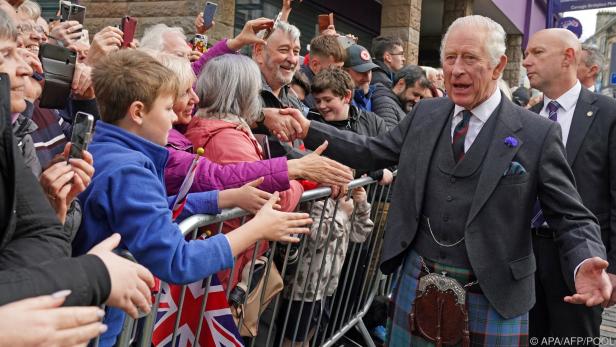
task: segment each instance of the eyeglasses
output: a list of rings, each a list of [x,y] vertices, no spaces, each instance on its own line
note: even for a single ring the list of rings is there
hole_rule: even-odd
[[[394,56],[399,55],[404,55],[404,51],[397,53],[389,52],[389,54]]]

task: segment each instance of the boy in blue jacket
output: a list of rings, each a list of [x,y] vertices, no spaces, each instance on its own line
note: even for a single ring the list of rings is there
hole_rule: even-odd
[[[95,173],[89,186],[79,197],[83,207],[83,223],[73,243],[74,254],[78,256],[116,231],[122,235],[122,247],[131,252],[138,262],[164,281],[176,284],[184,284],[196,281],[233,265],[233,257],[260,239],[299,242],[289,234],[309,232],[305,226],[311,222],[307,214],[279,212],[271,209],[278,196],[276,192],[251,221],[225,235],[221,234],[202,240],[186,241],[177,225],[173,221],[163,180],[164,169],[168,154],[164,146],[167,142],[167,135],[176,116],[173,110],[174,99],[178,93],[178,80],[174,74],[146,53],[134,50],[124,50],[110,55],[96,64],[92,75],[101,117],[89,149],[94,158]],[[196,213],[216,214],[223,208],[233,206],[233,201],[226,192],[211,191],[189,194],[186,205],[180,219]],[[112,346],[121,330],[124,314],[118,309],[109,309],[105,319],[109,329],[101,339],[101,346]]]

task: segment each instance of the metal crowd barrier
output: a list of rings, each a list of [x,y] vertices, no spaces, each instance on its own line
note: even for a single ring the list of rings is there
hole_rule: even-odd
[[[309,234],[300,236],[301,242],[295,245],[273,242],[269,243],[268,262],[277,263],[285,288],[270,303],[267,309],[271,314],[267,319],[266,329],[258,329],[258,336],[244,339],[245,345],[250,347],[273,346],[332,346],[355,327],[363,340],[362,345],[371,347],[375,345],[363,321],[376,295],[388,295],[391,285],[391,278],[385,276],[377,269],[382,246],[384,228],[392,185],[380,187],[372,178],[364,177],[353,181],[349,184],[349,193],[353,188],[364,187],[371,205],[370,217],[374,224],[373,230],[362,243],[355,243],[349,240],[345,260],[334,295],[327,300],[329,310],[320,310],[306,300],[306,286],[298,312],[292,312],[291,305],[283,305],[283,300],[293,298],[293,289],[289,295],[288,285],[297,281],[298,272],[294,271],[294,264],[302,264]],[[115,344],[120,347],[135,346],[143,347],[152,346],[152,335],[161,298],[160,291],[155,297],[151,313],[136,321],[127,316],[125,320],[122,332]],[[180,229],[187,238],[195,239],[203,233],[200,228],[208,225],[212,231],[215,225],[218,232],[222,232],[223,222],[241,217],[243,225],[247,213],[240,209],[224,210],[220,215],[194,215],[180,223]],[[297,209],[303,212],[309,212],[314,202],[327,200],[331,192],[330,188],[323,187],[305,192],[302,196]],[[204,282],[205,294],[200,302],[199,320],[193,340],[186,343],[192,346],[200,346],[199,341],[211,277]],[[185,345],[178,338],[182,308],[185,300],[187,285],[182,287],[170,346]],[[299,337],[298,331],[304,331],[303,342],[285,341],[284,332],[287,326],[292,326],[294,341]],[[306,322],[315,326],[311,329],[298,326],[304,309],[313,317]],[[320,219],[312,221],[319,226],[316,237],[317,241],[325,224],[325,208],[320,214]],[[328,247],[318,257],[315,249],[309,250],[313,260],[320,259],[319,264],[323,264],[327,255]],[[268,241],[259,241],[253,253],[248,286],[250,288],[259,243]],[[329,287],[330,280],[321,282],[325,267],[320,267],[317,286]],[[327,242],[336,242],[334,253],[341,247],[341,239],[333,240],[333,232],[328,232]],[[231,289],[229,284],[225,293],[228,302]],[[270,267],[266,266],[264,277],[269,277]],[[309,329],[315,332],[308,341],[307,336]],[[335,202],[334,217],[338,210],[338,202]],[[243,270],[233,267],[231,274]],[[351,216],[351,226],[355,216],[355,208]],[[333,269],[335,260],[327,264]],[[274,260],[275,254],[279,254],[278,262]],[[320,265],[310,263],[309,268]],[[280,267],[281,254],[284,256]],[[331,217],[332,227],[335,220]],[[266,291],[264,287],[261,299]],[[239,327],[243,323],[240,317]],[[294,254],[299,257],[293,260]],[[325,307],[322,300],[321,308]],[[231,282],[232,274],[227,285]]]

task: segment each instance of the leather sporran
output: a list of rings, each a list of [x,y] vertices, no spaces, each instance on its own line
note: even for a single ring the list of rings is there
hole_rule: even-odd
[[[468,313],[466,303],[466,292],[464,287],[456,280],[443,274],[430,273],[420,278],[414,302],[411,310],[409,322],[411,331],[440,347],[444,345],[455,345],[461,342],[463,347],[468,347],[470,343],[468,324]]]

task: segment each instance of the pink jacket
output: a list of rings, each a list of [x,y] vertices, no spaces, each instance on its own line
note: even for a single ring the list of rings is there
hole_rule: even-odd
[[[193,117],[185,136],[191,141],[194,147],[202,147],[205,151],[205,156],[212,161],[221,164],[226,164],[242,162],[252,162],[264,159],[261,147],[255,139],[242,130],[237,130],[238,124],[228,121]],[[290,180],[290,189],[280,192],[280,203],[282,211],[294,211],[303,193],[303,187],[298,181]],[[243,266],[251,261],[254,248],[247,250],[237,257],[236,266],[241,271],[235,271],[232,281],[232,287],[236,286]],[[240,220],[236,219],[225,223],[223,232],[227,232],[236,228],[240,225]],[[226,287],[229,275],[228,270],[224,273],[219,274],[222,284]],[[267,242],[262,242],[257,253],[262,254],[269,248]]]

